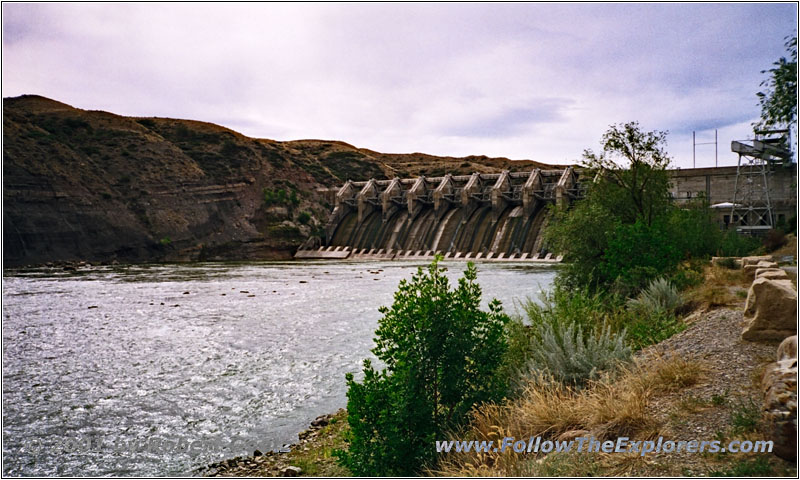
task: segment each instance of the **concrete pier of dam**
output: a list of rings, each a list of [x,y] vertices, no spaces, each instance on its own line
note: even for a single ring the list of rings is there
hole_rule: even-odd
[[[413,179],[370,180],[358,182],[347,181],[336,193],[334,209],[326,226],[326,245],[315,249],[298,250],[294,258],[427,260],[438,254],[454,260],[558,262],[560,258],[547,251],[540,234],[546,221],[547,205],[554,204],[564,206],[584,193],[576,169],[569,168],[552,170],[536,169],[530,172],[502,172],[497,174],[447,175],[440,177],[421,177]]]

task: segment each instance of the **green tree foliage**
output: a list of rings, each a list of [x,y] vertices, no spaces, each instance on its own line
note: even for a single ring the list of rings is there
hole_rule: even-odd
[[[583,164],[586,170],[583,175],[589,185],[586,197],[567,210],[558,210],[544,235],[551,246],[564,255],[565,265],[558,277],[559,284],[571,289],[602,289],[614,286],[622,293],[631,294],[653,279],[676,268],[680,261],[690,257],[714,254],[721,241],[719,230],[706,203],[700,202],[679,208],[670,203],[668,167],[670,160],[663,148],[666,132],[643,132],[636,121],[619,126],[613,124],[602,138],[602,153],[585,150]]]
[[[506,381],[499,373],[507,347],[505,327],[509,320],[496,299],[490,303],[488,312],[480,309],[481,290],[476,281],[476,267],[470,263],[455,289],[451,289],[438,257],[425,271],[421,266],[410,282],[402,280],[391,308],[382,307],[373,352],[385,365],[385,370],[377,371],[368,360],[364,364],[364,381],[359,383],[348,373],[348,421],[351,429],[348,452],[339,452],[340,461],[357,476],[404,476],[418,474],[423,466],[435,458],[434,440],[463,421],[474,404],[499,400],[506,391]]]
[[[282,205],[295,207],[299,205],[300,201],[297,194],[297,191],[292,188],[289,192],[282,188],[273,191],[265,187],[262,191],[264,198],[264,202],[266,206],[278,205]]]
[[[602,152],[598,154],[589,149],[584,151],[583,162],[589,173],[600,177],[593,187],[592,192],[595,202],[607,209],[614,211],[623,223],[634,223],[641,220],[649,226],[655,218],[663,213],[669,204],[669,177],[666,171],[670,161],[663,147],[667,133],[658,131],[646,132],[641,130],[637,122],[630,122],[620,126],[612,125],[602,138]]]
[[[762,110],[760,122],[755,125],[757,130],[778,127],[793,124],[797,117],[797,36],[789,36],[784,40],[788,58],[782,57],[773,64],[773,68],[761,72],[762,74],[769,73],[769,77],[761,83],[761,87],[766,87],[766,91],[758,92],[759,102]]]

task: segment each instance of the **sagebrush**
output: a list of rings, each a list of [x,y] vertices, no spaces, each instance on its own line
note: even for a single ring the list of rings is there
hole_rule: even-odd
[[[533,376],[546,371],[557,380],[570,385],[583,386],[587,381],[597,378],[601,372],[613,370],[622,364],[631,360],[631,349],[625,344],[625,330],[615,335],[607,325],[597,332],[590,332],[585,335],[582,326],[574,324],[554,324],[545,323],[540,326],[540,332],[532,340],[532,354],[528,364],[528,370]]]

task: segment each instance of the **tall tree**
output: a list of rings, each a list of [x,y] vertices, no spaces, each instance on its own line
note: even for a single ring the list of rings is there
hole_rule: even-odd
[[[787,36],[785,43],[788,57],[782,57],[777,61],[773,63],[773,68],[761,72],[762,74],[769,73],[769,77],[760,84],[767,89],[757,93],[762,110],[761,119],[755,126],[756,130],[788,126],[794,124],[797,118],[797,36]]]
[[[631,122],[621,125],[611,125],[602,138],[601,144],[603,149],[601,153],[596,153],[589,149],[584,150],[583,166],[594,175],[600,175],[604,181],[595,182],[591,192],[604,207],[617,212],[625,223],[633,223],[638,220],[650,224],[668,205],[669,178],[666,172],[670,159],[664,148],[667,132],[657,131],[641,131],[638,122]]]

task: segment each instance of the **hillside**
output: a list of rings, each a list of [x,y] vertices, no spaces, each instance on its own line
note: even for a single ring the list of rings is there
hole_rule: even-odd
[[[131,118],[100,111],[81,110],[43,97],[27,95],[3,100],[3,223],[4,266],[12,266],[74,260],[135,262],[166,261],[272,259],[289,258],[301,244],[321,231],[331,207],[330,196],[318,190],[339,185],[348,179],[408,177],[479,172],[517,171],[545,165],[534,162],[475,156],[460,158],[414,154],[386,154],[358,148],[339,141],[305,140],[283,142],[251,138],[211,123],[163,118]]]

